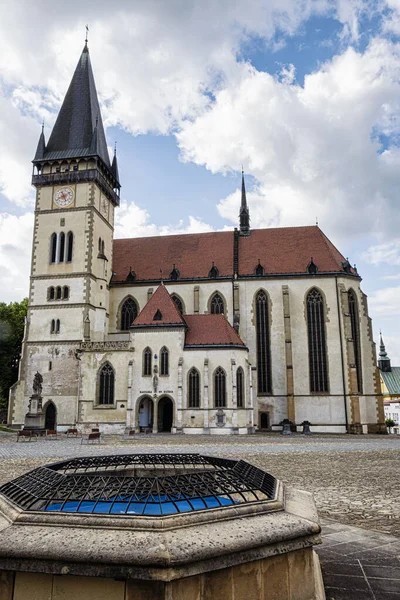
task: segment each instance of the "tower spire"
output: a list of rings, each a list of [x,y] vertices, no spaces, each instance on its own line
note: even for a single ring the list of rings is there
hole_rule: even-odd
[[[42,124],[42,128],[38,143],[37,148],[35,155],[34,160],[40,160],[43,158],[46,151],[45,137],[44,132],[44,121]]]
[[[117,142],[115,142],[114,150],[114,154],[111,169],[113,174],[118,183],[119,181],[119,175],[117,157],[117,151],[116,153]]]
[[[245,184],[243,166],[242,169],[242,178],[241,201],[241,206],[239,215],[240,225],[240,236],[250,236],[250,218],[249,211],[247,203],[246,191]]]
[[[391,370],[391,363],[386,351],[385,346],[382,335],[381,331],[380,333],[380,348],[378,365],[380,370],[384,372],[390,372]]]

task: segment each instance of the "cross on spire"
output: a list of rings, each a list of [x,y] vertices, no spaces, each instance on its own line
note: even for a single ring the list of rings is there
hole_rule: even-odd
[[[89,28],[87,24],[85,27],[86,31],[85,42],[86,47],[88,43],[88,38]]]

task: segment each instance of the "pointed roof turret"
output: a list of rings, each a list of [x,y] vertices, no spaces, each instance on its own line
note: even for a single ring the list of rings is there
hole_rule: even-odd
[[[48,159],[78,158],[85,156],[99,156],[107,167],[111,168],[94,78],[86,41],[84,47],[48,142],[44,156],[33,160]]]
[[[244,176],[244,172],[242,168],[242,181],[241,202],[241,206],[239,215],[240,223],[240,233],[242,236],[246,236],[250,235],[250,217],[247,202],[245,185]]]
[[[42,130],[40,135],[34,160],[38,160],[43,159],[44,155],[46,151],[45,137],[44,132],[44,123],[42,126]]]
[[[385,345],[383,341],[382,335],[380,332],[380,348],[378,364],[380,370],[384,372],[390,372],[391,370],[391,365],[390,358],[389,358],[385,349]]]
[[[116,150],[116,142],[115,144],[114,151],[114,155],[111,168],[113,174],[116,180],[119,182],[119,175],[117,159]]]

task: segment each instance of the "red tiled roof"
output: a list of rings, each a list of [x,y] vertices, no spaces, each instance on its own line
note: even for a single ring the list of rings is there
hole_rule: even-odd
[[[233,232],[211,232],[213,233],[190,234],[114,240],[113,253],[113,270],[116,274],[113,281],[125,281],[131,267],[135,273],[137,280],[160,280],[160,270],[165,280],[169,277],[174,264],[179,271],[181,279],[192,278],[207,278],[213,262],[219,271],[219,276],[233,276],[233,246],[234,236]],[[259,259],[267,275],[272,274],[306,273],[307,267],[312,257],[320,272],[334,272],[343,271],[342,263],[345,259],[331,242],[317,226],[275,228],[252,230],[249,237],[239,237],[239,275],[253,275]]]
[[[192,345],[239,345],[245,347],[243,342],[223,314],[216,315],[212,314],[197,314],[195,315],[185,315],[185,320],[188,326],[185,341],[185,346]]]
[[[134,321],[133,326],[139,326],[152,325],[152,326],[175,325],[181,325],[185,326],[185,322],[175,304],[164,285],[160,285],[156,290]],[[153,320],[157,313],[161,314],[161,319]]]

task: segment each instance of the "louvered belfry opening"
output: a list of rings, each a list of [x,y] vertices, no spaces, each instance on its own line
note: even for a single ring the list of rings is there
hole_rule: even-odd
[[[124,303],[121,310],[121,330],[128,330],[137,316],[138,312],[137,305],[135,301],[131,298],[127,298]]]
[[[188,404],[189,408],[200,408],[200,378],[199,373],[196,368],[192,368],[188,375]]]
[[[354,291],[351,288],[348,293],[349,311],[350,315],[352,336],[354,347],[354,354],[357,377],[357,381],[358,393],[362,393],[363,384],[362,375],[361,350],[360,339],[360,332],[359,315],[357,299]]]
[[[256,317],[256,332],[257,354],[257,370],[258,394],[272,394],[271,360],[270,339],[269,306],[268,296],[264,290],[260,290],[257,294],[255,299]]]
[[[310,392],[329,392],[328,377],[328,370],[326,346],[325,315],[323,295],[314,287],[307,295],[307,319],[308,339],[309,361]]]
[[[106,363],[102,368],[100,372],[99,391],[99,404],[105,405],[109,405],[114,403],[114,373],[113,369],[109,363]]]

